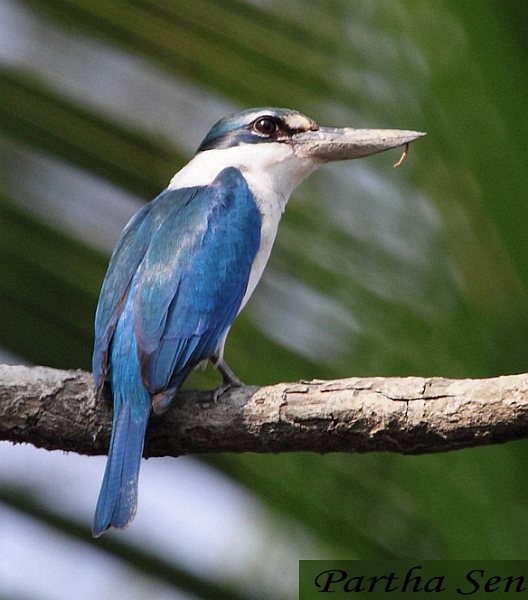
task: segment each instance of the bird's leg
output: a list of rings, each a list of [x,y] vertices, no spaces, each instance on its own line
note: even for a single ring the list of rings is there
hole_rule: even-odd
[[[228,383],[234,387],[240,387],[244,385],[242,381],[238,378],[222,357],[218,362],[214,362],[216,367],[223,376],[224,383]]]
[[[227,364],[225,360],[217,355],[214,355],[211,359],[211,361],[221,374],[223,378],[222,384],[213,391],[213,399],[215,403],[227,390],[236,387],[241,387],[245,384],[238,378]]]

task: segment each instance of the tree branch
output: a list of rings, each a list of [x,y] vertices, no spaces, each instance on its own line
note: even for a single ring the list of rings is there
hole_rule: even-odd
[[[379,377],[277,384],[269,387],[245,387],[228,391],[214,405],[208,392],[179,393],[166,415],[150,418],[144,456],[175,456],[189,453],[222,452],[342,451],[347,452],[390,451],[411,454],[444,451],[528,437],[528,374],[479,380],[452,380],[436,377],[383,378]],[[42,367],[0,366],[0,439],[16,443],[25,442],[50,450],[57,449],[92,455],[106,454],[111,427],[111,408],[106,402],[96,402],[91,375],[81,371],[65,371]]]

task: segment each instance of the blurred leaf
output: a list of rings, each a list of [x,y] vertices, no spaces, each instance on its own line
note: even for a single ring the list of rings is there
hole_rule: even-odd
[[[10,69],[0,69],[0,128],[6,134],[21,142],[57,156],[79,167],[87,168],[114,183],[144,195],[148,198],[154,196],[174,172],[174,165],[184,161],[176,152],[133,131],[119,126],[83,108],[65,100],[34,78]]]
[[[94,315],[98,289],[106,268],[106,258],[71,238],[41,223],[18,208],[14,202],[0,195],[0,249],[3,259],[0,263],[0,328],[2,332],[0,343],[32,361],[57,367],[90,368],[90,351],[93,335],[92,319]]]
[[[94,540],[85,525],[76,522],[48,509],[32,498],[32,494],[25,490],[9,488],[0,488],[0,502],[32,517],[45,521],[47,525],[73,538],[91,545],[96,544],[101,549],[125,561],[139,572],[162,581],[179,590],[189,591],[196,598],[220,600],[241,600],[246,597],[236,591],[191,575],[189,572],[150,553],[145,552],[127,543],[108,536]]]

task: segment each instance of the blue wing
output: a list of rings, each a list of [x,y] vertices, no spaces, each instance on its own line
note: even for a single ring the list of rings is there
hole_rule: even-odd
[[[153,203],[149,203],[137,212],[129,221],[115,246],[101,290],[95,318],[95,340],[92,361],[92,369],[96,388],[100,391],[107,376],[108,368],[108,355],[110,343],[119,317],[123,309],[132,279],[148,247],[149,231],[148,217],[151,211]]]
[[[215,353],[236,316],[247,287],[252,264],[260,244],[261,216],[245,180],[237,169],[227,168],[222,171],[210,185],[165,191],[136,215],[127,226],[114,252],[101,294],[96,319],[96,342],[94,352],[94,370],[97,386],[101,385],[108,369],[108,350],[117,321],[126,301],[131,284],[134,278],[133,318],[143,382],[152,394],[166,390],[175,390],[196,364]]]
[[[253,197],[244,179],[238,170],[230,168],[223,170],[211,185],[194,189],[188,201],[173,211],[170,196],[163,200],[165,218],[150,243],[138,274],[134,307],[136,335],[140,352],[142,379],[152,393],[168,389],[176,390],[190,370],[199,362],[215,353],[237,314],[246,290],[252,265],[260,243],[261,218]]]

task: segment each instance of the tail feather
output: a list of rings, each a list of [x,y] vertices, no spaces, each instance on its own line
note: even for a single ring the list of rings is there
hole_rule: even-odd
[[[137,505],[138,487],[138,477],[143,449],[145,432],[150,410],[150,399],[147,392],[146,397],[139,407],[137,403],[133,408],[129,402],[115,403],[113,428],[106,467],[93,522],[92,531],[94,537],[98,537],[111,526],[119,528],[126,527],[134,517]]]

